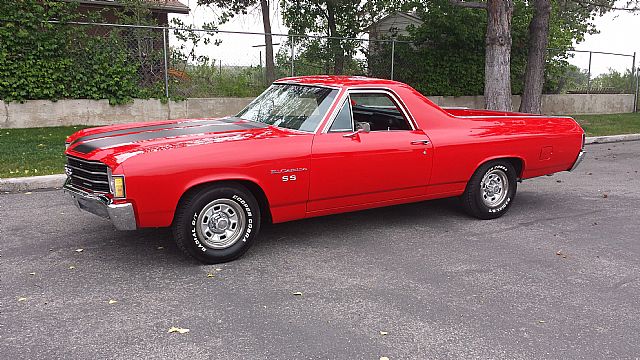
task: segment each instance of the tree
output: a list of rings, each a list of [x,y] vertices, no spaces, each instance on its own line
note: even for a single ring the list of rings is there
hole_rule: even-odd
[[[485,83],[484,78],[485,64],[486,32],[488,15],[486,11],[457,6],[448,0],[424,0],[418,3],[408,4],[402,10],[414,12],[424,22],[416,28],[408,28],[409,35],[397,38],[411,43],[395,42],[395,69],[394,78],[409,84],[424,94],[457,96],[483,94]],[[559,92],[572,84],[563,82],[569,65],[566,59],[570,56],[567,52],[573,45],[574,39],[579,42],[588,28],[581,22],[566,19],[565,14],[554,11],[550,24],[550,50],[545,64],[543,76],[545,91]],[[513,94],[522,94],[529,47],[529,26],[535,11],[527,0],[514,0],[514,7],[511,28],[512,45],[510,58],[511,88]],[[391,54],[391,44],[386,45],[368,55],[370,75],[384,77],[388,76],[389,61]]]
[[[266,82],[271,83],[276,80],[273,47],[273,43],[271,34],[270,9],[268,0],[260,0],[263,25],[265,36],[265,54],[266,76]]]
[[[541,106],[542,90],[544,83],[544,69],[549,37],[549,20],[551,13],[551,0],[534,0],[533,5],[535,9],[534,15],[529,27],[529,50],[525,76],[524,87],[520,108],[520,112],[535,113],[541,113]]]
[[[343,74],[346,62],[355,52],[358,42],[341,40],[337,38],[356,38],[369,25],[374,22],[393,9],[399,6],[402,1],[382,0],[363,1],[357,0],[297,0],[293,2],[281,0],[282,15],[285,25],[289,27],[291,34],[315,34],[330,37],[324,41],[316,40],[295,39],[296,43],[305,46],[322,46],[327,48],[327,52],[331,59],[332,65],[329,71],[334,74]]]
[[[510,57],[510,29],[513,12],[513,0],[506,1],[488,0],[484,2],[478,2],[458,0],[449,0],[454,4],[464,7],[486,9],[489,17],[486,37],[487,41],[485,70],[485,95],[486,107],[490,109],[511,110],[511,97],[505,85],[509,82],[503,77],[510,73],[508,61]],[[532,0],[535,11],[530,27],[530,46],[521,111],[534,112],[540,112],[543,81],[545,58],[549,41],[549,30],[551,14],[551,0]],[[560,13],[565,16],[564,26],[578,30],[576,37],[580,38],[586,31],[593,31],[593,26],[590,22],[595,15],[601,15],[608,11],[617,10],[636,11],[640,10],[640,0],[626,0],[626,7],[616,7],[616,0],[554,0],[561,9]]]
[[[270,7],[269,0],[198,0],[198,5],[210,5],[217,7],[223,11],[220,17],[220,22],[224,23],[237,14],[247,14],[249,8],[255,6],[259,2],[261,10],[265,42],[265,67],[266,65],[265,80],[268,83],[272,83],[276,77],[275,70],[272,35],[271,36]]]
[[[615,93],[633,93],[635,84],[633,75],[630,69],[627,69],[623,74],[614,69],[609,68],[608,73],[598,75],[591,82],[591,88],[598,92]]]
[[[540,113],[544,78],[540,75],[544,74],[545,58],[549,41],[549,29],[552,16],[552,2],[548,0],[533,0],[535,11],[530,27],[529,57],[527,63],[527,71],[525,77],[525,84],[520,111],[530,113]],[[577,33],[577,41],[582,40],[585,32],[596,32],[591,21],[597,15],[602,15],[611,10],[640,11],[640,0],[627,0],[625,7],[616,7],[616,0],[554,0],[554,12],[558,14],[563,24],[583,31]]]
[[[425,95],[444,95],[457,96],[482,94],[484,87],[484,61],[486,13],[453,5],[447,0],[431,0],[417,4],[410,4],[403,10],[414,12],[423,21],[421,26],[408,28],[409,36],[397,36],[399,41],[395,43],[395,56],[394,79],[407,83]],[[380,43],[368,54],[369,72],[371,76],[388,78],[392,53],[391,43]]]
[[[488,0],[485,2],[473,2],[458,0],[450,0],[453,4],[464,7],[486,10],[488,15],[486,34],[485,67],[485,86],[484,90],[485,104],[486,108],[495,110],[512,111],[510,68],[511,64],[511,47],[512,43],[511,32],[511,25],[514,7],[513,0]]]

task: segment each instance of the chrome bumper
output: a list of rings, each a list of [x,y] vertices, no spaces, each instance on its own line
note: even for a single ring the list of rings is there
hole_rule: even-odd
[[[573,165],[569,170],[570,172],[575,170],[579,165],[582,161],[584,157],[585,153],[585,151],[581,150],[576,160]]]
[[[96,194],[89,193],[70,185],[67,180],[63,188],[65,193],[69,194],[77,208],[110,220],[118,230],[137,230],[135,214],[132,204],[111,204],[111,200],[104,196]]]

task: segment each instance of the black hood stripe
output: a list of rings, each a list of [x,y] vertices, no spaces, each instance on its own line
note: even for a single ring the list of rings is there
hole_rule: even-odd
[[[89,140],[78,145],[73,148],[74,151],[86,154],[101,148],[107,148],[141,141],[186,135],[201,134],[213,132],[221,132],[245,130],[267,127],[267,125],[259,123],[232,123],[217,120],[208,122],[208,125],[193,126],[176,128],[169,128],[157,131],[150,131],[131,134],[116,135],[104,138]]]
[[[234,123],[242,120],[234,117],[229,117],[229,118],[205,120],[189,120],[180,122],[157,125],[150,125],[134,127],[123,129],[104,132],[89,135],[78,138],[71,143],[72,146],[77,143],[95,139],[118,135],[128,134],[134,132],[150,131],[155,130],[180,128],[206,125],[220,123],[220,122],[229,123]]]

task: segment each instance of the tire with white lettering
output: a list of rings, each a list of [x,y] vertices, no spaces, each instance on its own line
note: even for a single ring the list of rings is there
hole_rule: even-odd
[[[505,214],[508,210],[514,200],[517,188],[517,177],[515,169],[511,162],[504,160],[495,160],[484,164],[477,169],[468,183],[464,193],[461,197],[461,201],[464,209],[470,215],[480,219],[495,219]]]
[[[238,184],[212,185],[187,195],[181,202],[174,217],[173,232],[176,243],[180,249],[202,262],[208,264],[213,264],[231,261],[238,258],[245,253],[254,241],[259,231],[261,216],[259,206],[254,196],[245,187]]]

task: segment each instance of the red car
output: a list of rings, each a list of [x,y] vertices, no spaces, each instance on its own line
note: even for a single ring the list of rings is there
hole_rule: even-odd
[[[280,79],[237,115],[220,119],[199,119],[116,125],[79,131],[67,139],[67,181],[64,187],[79,208],[110,219],[119,230],[172,226],[175,239],[181,249],[205,263],[217,263],[237,259],[256,240],[262,221],[280,222],[397,204],[449,197],[459,197],[466,212],[480,219],[494,219],[507,212],[515,197],[517,182],[525,179],[574,169],[583,158],[584,132],[574,119],[495,111],[441,108],[407,85],[398,82],[360,77],[313,76]]]

